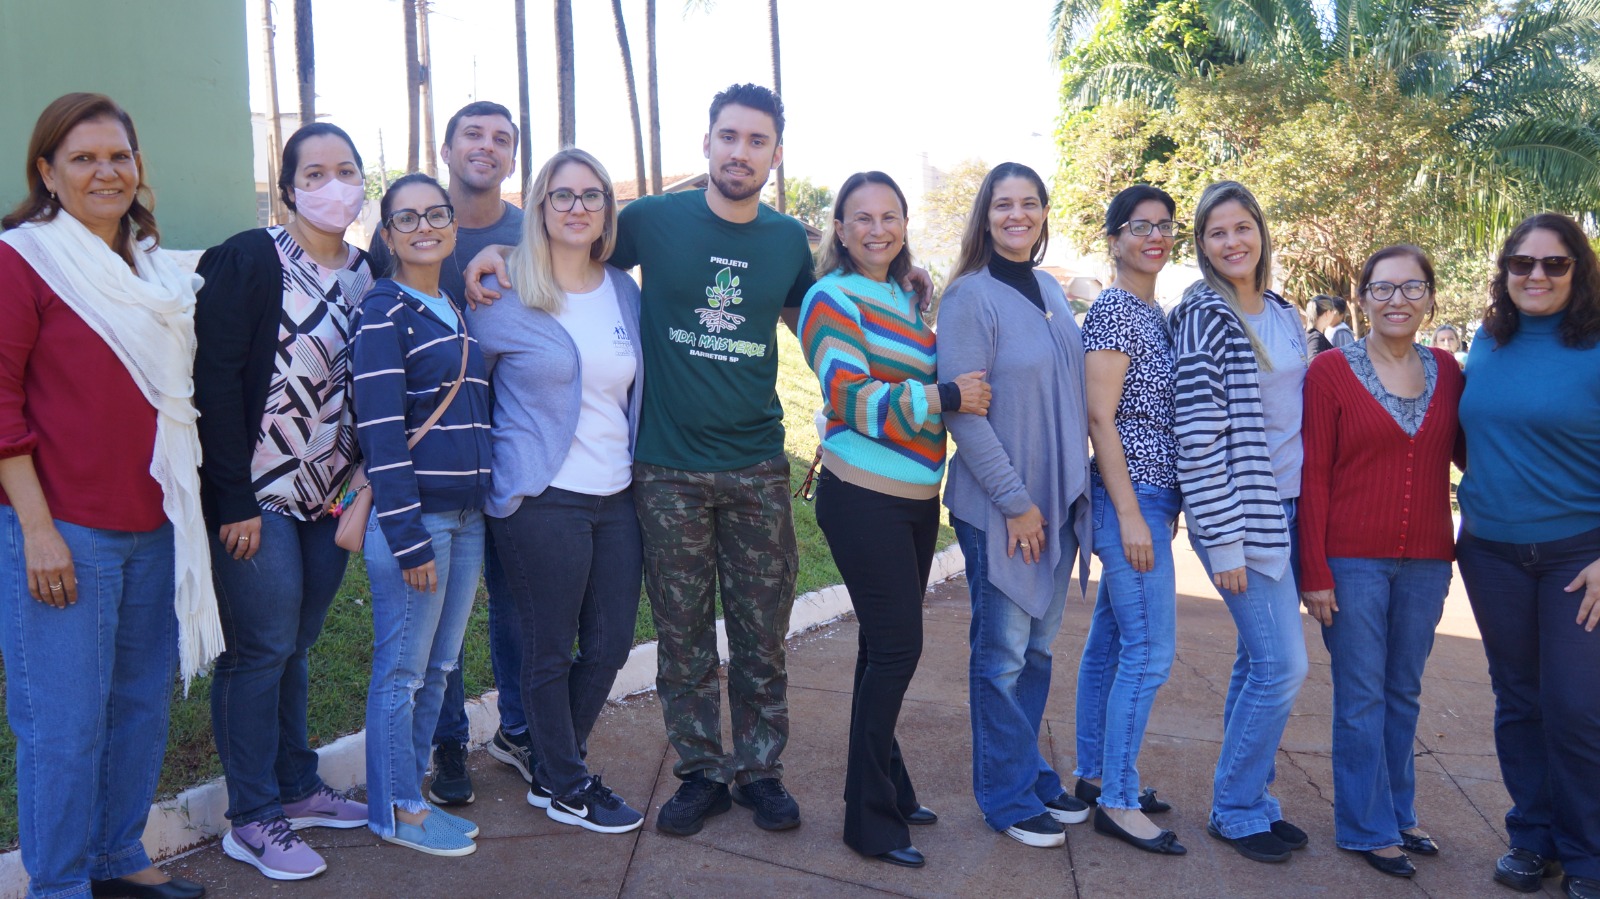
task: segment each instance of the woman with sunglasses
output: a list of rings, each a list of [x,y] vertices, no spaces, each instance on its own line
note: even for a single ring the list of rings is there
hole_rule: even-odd
[[[1456,411],[1464,379],[1449,353],[1416,344],[1419,328],[1434,312],[1434,270],[1425,253],[1412,245],[1397,245],[1373,253],[1361,271],[1356,292],[1372,326],[1361,340],[1316,358],[1306,375],[1303,436],[1304,454],[1299,516],[1302,602],[1319,623],[1331,658],[1333,693],[1332,757],[1336,844],[1385,874],[1409,878],[1417,872],[1407,854],[1436,855],[1440,847],[1417,826],[1413,756],[1422,676],[1449,587],[1453,550],[1449,468],[1458,433]]]
[[[373,495],[363,552],[371,587],[374,630],[373,670],[368,698],[366,739],[368,826],[385,841],[441,857],[474,853],[478,826],[426,802],[422,786],[449,671],[456,666],[480,577],[484,537],[483,507],[490,487],[490,403],[484,359],[457,306],[439,285],[440,265],[453,254],[456,230],[453,211],[443,187],[427,175],[409,174],[393,182],[381,201],[382,237],[396,263],[393,277],[379,280],[363,299],[356,321],[353,356],[357,432]]]
[[[1541,880],[1565,869],[1564,892],[1573,899],[1600,898],[1600,690],[1600,465],[1600,270],[1588,237],[1573,219],[1548,212],[1527,218],[1509,235],[1497,261],[1488,314],[1469,352],[1460,415],[1467,463],[1458,494],[1463,519],[1456,554],[1484,646],[1496,700],[1495,739],[1503,780],[1513,804],[1505,819],[1511,850],[1497,862],[1494,879],[1524,893],[1540,890]]]
[[[632,490],[632,462],[643,384],[638,287],[628,275],[605,264],[616,244],[617,212],[610,177],[596,158],[579,149],[558,151],[539,171],[528,194],[538,202],[524,218],[521,241],[509,253],[510,290],[494,305],[477,307],[470,318],[492,370],[495,410],[492,436],[494,477],[485,511],[521,623],[523,654],[521,685],[537,762],[527,800],[554,821],[601,833],[624,833],[641,827],[643,817],[586,768],[584,747],[631,648],[643,574],[643,550]]]

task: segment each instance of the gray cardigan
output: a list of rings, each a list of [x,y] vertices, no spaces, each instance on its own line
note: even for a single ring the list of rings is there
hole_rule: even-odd
[[[1080,585],[1086,585],[1092,534],[1088,495],[1090,485],[1083,342],[1060,286],[1051,277],[1036,271],[1049,318],[1020,293],[997,280],[985,269],[958,278],[945,290],[938,314],[938,380],[945,383],[966,372],[986,369],[993,394],[987,416],[946,412],[944,420],[958,448],[950,464],[944,503],[954,517],[986,532],[989,581],[1034,618],[1042,617],[1054,599],[1066,592],[1074,559],[1062,559],[1059,530],[1069,523],[1079,541]],[[1045,555],[1038,564],[1024,564],[1021,554],[1006,558],[1006,519],[1023,513],[1036,504],[1047,522]],[[1083,498],[1074,521],[1066,521],[1074,502]]]
[[[487,360],[494,397],[492,440],[492,486],[483,511],[492,517],[503,518],[513,515],[525,497],[542,495],[564,462],[575,436],[582,398],[581,364],[575,342],[553,315],[526,306],[513,288],[501,286],[502,297],[491,305],[481,305],[468,313],[469,324]],[[639,367],[629,394],[630,457],[636,441],[644,377],[644,363],[639,332],[640,296],[637,284],[625,273],[608,265],[605,272],[616,294]]]

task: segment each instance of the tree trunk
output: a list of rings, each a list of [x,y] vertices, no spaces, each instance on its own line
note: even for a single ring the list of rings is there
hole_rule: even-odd
[[[519,102],[520,165],[522,177],[522,205],[526,208],[528,201],[526,193],[530,185],[531,153],[530,77],[527,50],[527,32],[525,0],[513,0],[516,35],[516,53],[518,70]]]
[[[419,169],[419,124],[420,105],[416,0],[401,0],[404,22],[404,44],[408,109],[408,127],[406,172],[413,172]]]
[[[646,175],[642,132],[635,76],[631,60],[631,51],[626,32],[621,0],[612,0],[612,8],[625,78],[626,90],[633,131],[635,157],[636,185],[635,196],[643,196],[646,191],[645,179]]]
[[[315,121],[315,89],[314,28],[311,0],[295,0],[295,32],[300,123],[302,127]]]
[[[646,18],[647,105],[649,126],[650,156],[650,194],[660,194],[663,190],[663,174],[661,154],[661,138],[658,81],[656,25],[656,0],[645,0]]]
[[[554,7],[557,73],[556,84],[559,101],[558,124],[558,143],[561,148],[575,146],[575,72],[572,11],[571,0],[555,0]]]
[[[769,12],[771,47],[771,56],[773,72],[773,90],[782,98],[781,75],[778,0],[768,0]],[[786,212],[787,207],[784,171],[781,161],[776,173],[776,187],[777,209],[780,213]]]
[[[260,0],[264,56],[263,61],[267,108],[265,117],[267,138],[266,157],[268,212],[268,224],[279,224],[285,219],[285,211],[277,184],[283,140],[278,100],[274,29],[272,19],[272,0]]]
[[[431,79],[431,56],[428,23],[430,12],[431,0],[416,0],[418,52],[418,93],[422,131],[420,152],[421,156],[421,170],[431,177],[437,177],[437,148],[435,140],[435,125]]]

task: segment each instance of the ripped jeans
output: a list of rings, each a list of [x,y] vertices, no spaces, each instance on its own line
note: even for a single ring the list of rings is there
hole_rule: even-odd
[[[395,834],[394,807],[417,813],[426,807],[422,789],[448,673],[455,668],[479,583],[483,559],[484,519],[479,510],[422,514],[423,523],[432,540],[438,583],[435,593],[418,592],[407,585],[376,521],[367,529],[364,556],[371,587],[374,628],[373,670],[367,705],[366,755],[369,827],[380,836]]]

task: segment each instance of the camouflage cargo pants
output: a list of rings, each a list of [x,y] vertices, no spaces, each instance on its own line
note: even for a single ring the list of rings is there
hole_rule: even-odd
[[[681,778],[702,770],[715,780],[732,784],[781,775],[780,757],[788,736],[787,678],[784,642],[792,610],[798,558],[790,506],[788,459],[782,454],[748,468],[722,472],[693,472],[635,463],[634,492],[644,542],[645,582],[658,636],[658,690],[669,740],[681,757],[673,771]],[[714,605],[719,583],[729,647],[728,685],[733,753],[724,752],[720,727],[721,691]]]

